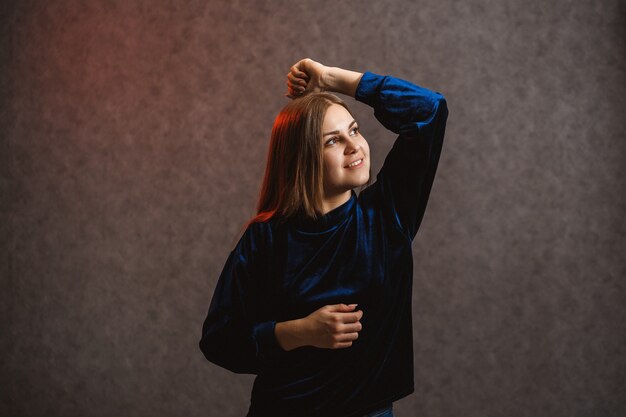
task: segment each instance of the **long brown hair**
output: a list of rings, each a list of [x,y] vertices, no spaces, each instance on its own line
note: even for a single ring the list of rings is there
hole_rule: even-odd
[[[329,93],[311,93],[306,96],[294,99],[284,106],[276,118],[272,129],[265,173],[256,209],[257,213],[248,223],[261,222],[277,216],[285,219],[297,215],[315,219],[322,214],[323,179],[322,126],[327,109],[333,104],[341,105],[352,115],[346,103],[338,97]]]

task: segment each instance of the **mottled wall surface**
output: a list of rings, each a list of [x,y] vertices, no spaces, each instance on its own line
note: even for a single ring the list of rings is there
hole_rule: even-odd
[[[294,61],[307,56],[329,65],[398,76],[444,93],[450,109],[446,140],[426,215],[415,242],[414,318],[416,393],[394,404],[396,416],[626,416],[626,221],[625,173],[626,159],[626,89],[625,6],[623,1],[314,1],[57,1],[6,1],[0,7],[0,175],[1,251],[0,416],[245,416],[253,377],[233,374],[206,361],[197,347],[202,323],[220,270],[243,222],[253,213],[273,119],[286,100],[285,75]],[[395,136],[380,126],[367,106],[351,101],[374,154],[373,171],[377,172]]]

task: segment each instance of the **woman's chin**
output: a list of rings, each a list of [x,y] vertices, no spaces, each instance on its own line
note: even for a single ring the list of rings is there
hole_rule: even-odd
[[[366,175],[362,178],[361,178],[356,187],[361,187],[367,184],[370,178],[370,174]]]

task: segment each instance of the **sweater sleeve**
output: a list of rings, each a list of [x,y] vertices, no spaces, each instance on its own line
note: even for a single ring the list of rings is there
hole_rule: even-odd
[[[383,207],[403,233],[411,240],[415,237],[424,214],[441,152],[448,112],[446,100],[440,93],[432,91],[397,78],[365,72],[360,81],[355,94],[355,99],[373,107],[375,116],[384,127],[399,135],[378,174],[376,183]]]
[[[267,360],[273,359],[283,351],[276,339],[274,331],[276,321],[261,318],[257,308],[259,294],[258,284],[262,276],[253,274],[252,262],[246,257],[245,247],[242,243],[248,234],[246,233],[236,248],[230,254],[218,280],[202,330],[202,335],[199,345],[206,359],[235,373],[246,374],[258,374]]]

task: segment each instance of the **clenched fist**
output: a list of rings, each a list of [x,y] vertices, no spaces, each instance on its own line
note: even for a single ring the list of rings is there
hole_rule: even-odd
[[[312,92],[319,92],[327,90],[324,79],[329,68],[309,58],[305,58],[294,64],[287,75],[287,79],[286,83],[288,87],[288,92],[285,96],[292,99],[305,95]]]
[[[358,332],[362,329],[362,325],[359,321],[363,315],[363,310],[355,311],[357,304],[335,304],[322,307],[304,318],[304,327],[306,336],[307,344],[315,347],[336,349],[339,348],[346,348],[352,346],[352,342],[358,338]]]

